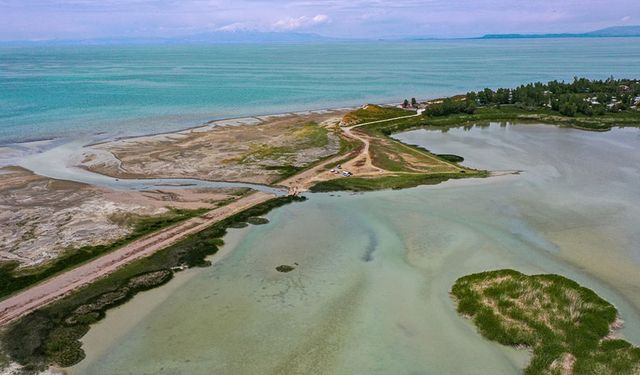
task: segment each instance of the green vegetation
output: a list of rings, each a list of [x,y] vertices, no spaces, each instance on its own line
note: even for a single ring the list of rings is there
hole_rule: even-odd
[[[514,89],[502,88],[495,90],[487,88],[478,92],[470,92],[463,96],[458,96],[429,102],[426,109],[425,114],[431,117],[438,117],[456,114],[474,114],[478,106],[485,107],[499,107],[505,105],[513,105],[520,109],[531,112],[548,109],[555,114],[568,117],[584,116],[589,117],[601,117],[607,114],[613,114],[637,109],[640,104],[636,99],[640,94],[640,81],[624,79],[591,80],[576,77],[571,83],[552,81],[546,83],[538,82],[520,86]]]
[[[486,177],[488,174],[482,171],[478,172],[466,172],[462,171],[458,173],[423,174],[403,174],[373,178],[365,178],[355,177],[341,178],[319,182],[311,187],[309,191],[316,192],[349,191],[370,191],[390,189],[401,189],[414,187],[422,185],[434,185],[451,179],[455,179],[471,177]]]
[[[389,137],[393,133],[424,126],[440,127],[445,130],[454,126],[483,124],[494,121],[536,122],[570,126],[588,130],[605,131],[616,125],[640,126],[640,81],[607,79],[602,81],[575,78],[571,83],[553,81],[545,84],[539,83],[524,85],[514,89],[485,90],[427,102],[422,116],[411,116],[412,112],[400,108],[369,105],[347,114],[342,121],[344,125],[368,124],[352,130],[369,136],[370,142],[369,150],[372,162],[377,167],[397,175],[375,178],[352,178],[321,182],[312,187],[311,191],[354,190],[354,191],[409,187],[450,178],[486,176],[486,173],[457,167],[456,163],[464,161],[463,157],[449,154],[435,155],[419,147],[404,144]],[[404,106],[409,107],[409,101],[405,100]],[[416,107],[417,103],[412,102],[411,106]]]
[[[370,140],[370,146],[369,151],[374,165],[387,171],[394,172],[423,173],[458,173],[461,168],[444,161],[423,148],[405,144],[389,137],[375,130],[363,128],[355,130],[361,133],[368,135]]]
[[[123,246],[150,233],[188,219],[205,213],[207,209],[188,210],[178,209],[170,209],[168,213],[152,216],[145,216],[133,215],[114,217],[115,221],[125,225],[129,225],[132,229],[130,234],[109,244],[93,246],[85,246],[78,249],[70,249],[61,257],[43,266],[18,269],[18,262],[6,262],[0,265],[0,297],[4,297],[35,284],[59,273]]]
[[[242,164],[260,163],[266,161],[272,162],[278,160],[289,160],[298,152],[302,149],[325,147],[329,141],[328,134],[329,130],[322,126],[314,122],[309,122],[301,125],[291,132],[291,137],[287,145],[279,146],[261,143],[255,143],[250,146],[250,150],[241,156],[237,158],[226,160],[229,162],[233,161]],[[266,166],[267,169],[276,170],[281,170],[283,175],[291,175],[302,169],[297,167],[289,165],[283,165],[281,166]]]
[[[460,156],[452,154],[437,154],[436,156],[441,159],[443,159],[447,161],[455,163],[459,163],[464,161],[464,158]]]
[[[294,175],[307,168],[308,167],[300,167],[292,165],[285,165],[281,166],[266,166],[265,169],[268,170],[274,170],[279,171],[279,176],[277,180],[274,182],[278,182],[286,179]]]
[[[252,144],[249,151],[240,157],[237,162],[241,164],[250,164],[267,160],[275,160],[289,155],[292,153],[292,149],[290,147],[269,145],[270,144]]]
[[[519,122],[524,123],[529,122],[544,123],[556,125],[564,125],[587,130],[605,131],[614,126],[640,126],[640,111],[633,110],[614,113],[607,113],[601,116],[587,116],[579,114],[573,117],[564,116],[548,108],[526,109],[514,104],[496,106],[478,107],[473,114],[461,113],[438,117],[421,116],[369,125],[368,129],[374,127],[382,133],[389,135],[408,130],[427,126],[444,128],[501,121]]]
[[[400,108],[374,105],[370,104],[351,112],[344,116],[343,123],[351,125],[355,125],[369,122],[382,120],[411,115],[412,113]]]
[[[329,141],[328,135],[330,130],[321,126],[314,122],[310,122],[302,125],[292,133],[297,145],[290,147],[280,147],[276,148],[270,147],[264,147],[268,152],[263,151],[256,153],[255,150],[243,156],[241,162],[246,163],[264,160],[286,159],[294,155],[301,148],[325,147]],[[279,176],[271,184],[276,184],[303,171],[319,164],[334,156],[329,155],[320,159],[305,165],[297,166],[291,164],[279,165],[267,165],[263,166],[265,170],[274,170],[279,172]],[[355,147],[353,142],[340,137],[340,153],[348,153]],[[341,134],[338,130],[336,133]]]
[[[369,139],[369,154],[373,165],[388,173],[381,177],[356,177],[340,178],[318,182],[309,189],[313,192],[324,192],[345,190],[354,191],[369,191],[387,189],[399,189],[413,187],[426,184],[436,184],[451,179],[471,177],[484,177],[489,174],[485,171],[478,171],[466,168],[454,164],[464,159],[454,155],[437,156],[420,147],[405,144],[388,136],[387,129],[398,125],[423,125],[424,118],[398,108],[369,105],[346,115],[342,122],[349,124],[391,119],[380,123],[371,124],[360,126],[352,131]],[[349,155],[343,161],[327,166],[327,170],[352,159],[356,155]],[[393,120],[397,117],[407,117],[402,119]],[[355,146],[350,150],[358,150]],[[356,166],[364,161],[356,162]]]
[[[573,117],[579,114],[590,116],[600,116],[606,113],[616,113],[629,110],[638,105],[635,101],[636,97],[640,96],[640,81],[624,79],[591,80],[576,77],[571,83],[552,81],[545,84],[540,82],[520,86],[514,89],[501,88],[495,91],[487,88],[479,92],[471,92],[466,95],[466,99],[484,106],[492,105],[515,104],[522,108],[531,109],[546,107],[565,116]]]
[[[10,359],[25,366],[25,370],[35,372],[43,369],[51,363],[66,367],[74,364],[81,360],[84,356],[79,339],[87,332],[89,325],[103,318],[106,310],[126,302],[137,293],[164,284],[170,280],[175,269],[183,266],[192,267],[210,265],[206,257],[217,252],[227,228],[242,223],[246,223],[250,218],[264,215],[273,209],[292,202],[306,200],[302,197],[288,196],[273,199],[248,209],[219,222],[200,232],[192,235],[179,242],[148,257],[138,260],[91,284],[65,298],[20,319],[7,328],[0,339],[2,347]]]
[[[305,147],[323,147],[327,145],[329,141],[328,136],[328,130],[325,128],[314,122],[309,122],[294,130],[292,134],[296,140],[297,140]]]
[[[457,300],[459,313],[472,319],[481,334],[487,338],[505,345],[531,347],[533,354],[531,362],[524,372],[528,375],[541,374],[589,374],[634,375],[640,373],[640,349],[623,340],[608,337],[616,319],[617,312],[615,307],[590,290],[581,286],[575,282],[558,275],[538,275],[528,276],[513,270],[500,270],[469,275],[458,279],[452,289],[452,294]]]
[[[583,78],[575,78],[573,82],[568,83],[555,81],[544,83],[539,82],[520,86],[514,89],[502,88],[495,90],[489,89],[427,102],[425,112],[420,116],[367,125],[367,128],[377,130],[386,135],[424,126],[447,127],[494,121],[516,121],[523,122],[532,121],[560,125],[565,125],[587,130],[605,131],[614,126],[640,126],[640,81],[627,79],[590,80]],[[358,110],[354,117],[358,119],[363,118],[368,122],[404,116],[409,112],[396,108],[385,108],[376,111]]]
[[[296,269],[295,268],[294,266],[286,265],[280,265],[276,267],[276,269],[277,271],[283,273],[287,273],[292,271]]]
[[[249,224],[254,225],[261,225],[268,224],[269,222],[269,220],[263,217],[250,217],[245,221]]]
[[[472,114],[476,111],[477,105],[474,99],[464,98],[446,98],[440,101],[430,103],[427,107],[425,113],[426,115],[434,117],[443,116],[460,113],[468,114]]]

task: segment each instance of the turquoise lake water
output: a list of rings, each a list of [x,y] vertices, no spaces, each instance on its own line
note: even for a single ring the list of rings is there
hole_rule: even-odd
[[[536,80],[569,79],[576,75],[594,78],[640,76],[640,38],[606,39],[474,40],[289,45],[285,44],[258,45],[126,46],[33,47],[0,47],[0,144],[48,137],[102,134],[115,135],[143,134],[180,129],[214,119],[312,109],[358,105],[368,102],[397,102],[406,97],[428,98],[486,87],[511,86]]]

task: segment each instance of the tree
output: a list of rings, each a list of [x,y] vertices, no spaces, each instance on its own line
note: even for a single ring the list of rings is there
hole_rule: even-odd
[[[568,100],[567,101],[561,102],[559,108],[559,112],[564,115],[572,117],[576,115],[577,111],[577,105]]]
[[[475,103],[477,100],[477,94],[474,92],[468,92],[466,95],[466,99]]]

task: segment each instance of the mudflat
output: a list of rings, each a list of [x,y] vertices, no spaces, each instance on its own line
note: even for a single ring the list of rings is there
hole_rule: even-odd
[[[238,198],[242,189],[187,189],[140,191],[115,191],[75,182],[42,177],[20,167],[5,167],[0,170],[2,177],[0,181],[0,261],[16,261],[23,267],[43,264],[59,257],[62,253],[85,246],[92,246],[110,243],[129,234],[131,230],[132,218],[164,214],[171,208],[189,209],[206,208],[212,209],[223,203],[227,203]]]
[[[280,179],[287,170],[299,168],[338,153],[340,149],[340,137],[337,125],[344,113],[339,111],[328,111],[320,113],[293,114],[259,117],[254,121],[220,122],[197,128],[174,133],[124,139],[90,146],[85,151],[82,166],[94,172],[118,178],[191,178],[218,181],[237,181],[268,184]]]

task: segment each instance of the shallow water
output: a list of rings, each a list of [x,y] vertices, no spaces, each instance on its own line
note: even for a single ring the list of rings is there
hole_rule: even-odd
[[[82,149],[87,140],[79,139],[71,142],[57,141],[51,141],[44,151],[36,152],[30,152],[8,161],[5,165],[17,165],[27,169],[38,175],[51,178],[78,182],[116,190],[152,190],[160,188],[165,189],[218,188],[247,188],[280,196],[288,194],[287,189],[258,184],[239,182],[214,181],[180,178],[157,178],[153,179],[117,178],[107,176],[78,167],[83,157]]]
[[[453,129],[446,133],[418,130],[397,136],[435,151],[460,154],[467,159],[466,164],[484,168],[525,170],[521,175],[457,181],[429,187],[362,194],[313,194],[307,202],[286,206],[268,214],[271,224],[232,231],[227,238],[224,258],[214,266],[180,275],[178,282],[153,290],[112,312],[84,337],[88,358],[71,371],[75,374],[441,374],[517,374],[526,364],[529,355],[483,340],[468,321],[458,316],[447,292],[457,277],[473,272],[508,267],[529,273],[560,273],[576,280],[617,305],[626,324],[622,334],[633,342],[640,345],[640,275],[640,240],[634,229],[640,227],[640,130],[616,129],[607,133],[592,133],[543,125],[491,126],[487,128]],[[274,271],[277,265],[298,263],[296,270],[285,274]]]

